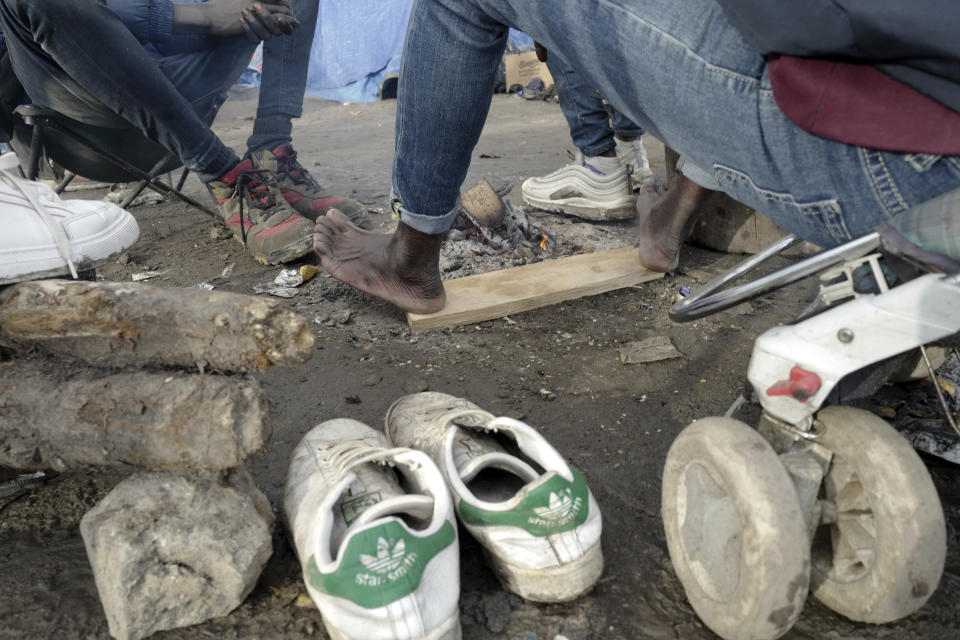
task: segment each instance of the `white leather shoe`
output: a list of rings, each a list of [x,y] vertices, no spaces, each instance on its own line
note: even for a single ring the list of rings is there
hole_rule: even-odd
[[[63,200],[46,184],[24,180],[17,173],[18,161],[14,153],[0,155],[0,223],[4,231],[0,234],[0,284],[71,274],[75,279],[78,272],[96,267],[133,245],[139,237],[139,227],[134,217],[122,208],[106,202],[89,200]]]
[[[467,400],[436,392],[425,392],[402,397],[389,408],[386,418],[386,433],[394,444],[421,450],[435,460],[450,489],[461,522],[481,544],[496,575],[507,589],[529,600],[541,602],[564,602],[581,596],[593,587],[604,569],[600,540],[602,527],[601,514],[582,474],[568,464],[535,428],[508,417],[497,417]]]

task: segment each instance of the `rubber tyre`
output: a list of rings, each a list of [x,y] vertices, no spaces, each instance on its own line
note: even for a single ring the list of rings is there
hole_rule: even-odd
[[[872,565],[866,567],[862,576],[852,581],[841,581],[833,578],[823,563],[823,557],[830,557],[832,547],[824,555],[821,550],[821,530],[814,537],[813,562],[811,581],[813,595],[825,605],[852,620],[879,624],[897,620],[919,610],[936,589],[943,571],[946,551],[946,528],[941,503],[928,471],[919,456],[902,436],[882,419],[866,411],[837,405],[821,410],[816,418],[824,430],[817,442],[841,458],[856,472],[872,511],[876,531]],[[835,458],[828,469],[821,492],[826,489],[841,462]]]
[[[668,452],[662,480],[662,514],[671,561],[693,609],[707,626],[725,640],[769,640],[780,637],[790,629],[799,617],[808,592],[810,564],[809,542],[795,489],[787,471],[768,442],[747,424],[728,418],[710,417],[694,422],[680,433]]]

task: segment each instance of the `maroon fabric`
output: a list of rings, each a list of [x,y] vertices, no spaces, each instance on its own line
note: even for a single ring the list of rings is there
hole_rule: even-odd
[[[769,76],[777,105],[790,120],[805,130],[826,138],[863,146],[895,151],[940,154],[960,154],[960,114],[868,65],[784,56],[768,59]]]

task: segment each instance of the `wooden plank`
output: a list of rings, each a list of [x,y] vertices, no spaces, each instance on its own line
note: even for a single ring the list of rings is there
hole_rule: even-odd
[[[623,364],[637,364],[654,362],[682,357],[668,336],[656,336],[645,340],[630,342],[620,348],[620,359]]]
[[[557,259],[452,280],[444,281],[447,299],[446,306],[439,312],[427,315],[408,313],[407,317],[412,331],[421,331],[479,322],[637,284],[662,277],[662,273],[653,272],[644,268],[639,261],[639,251],[635,246],[615,249]]]

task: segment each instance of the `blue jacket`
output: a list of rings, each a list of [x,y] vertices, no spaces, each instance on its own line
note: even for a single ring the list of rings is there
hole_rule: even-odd
[[[746,40],[763,54],[781,54],[802,57],[825,58],[872,64],[885,73],[956,111],[960,108],[960,0],[777,0],[717,0]]]

